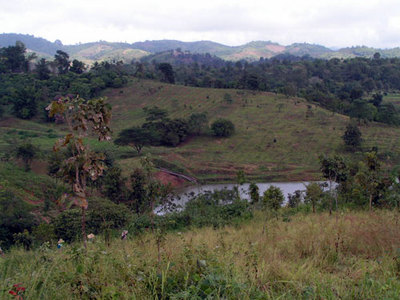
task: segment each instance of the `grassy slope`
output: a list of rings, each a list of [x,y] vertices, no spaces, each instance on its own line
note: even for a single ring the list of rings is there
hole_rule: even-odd
[[[123,89],[109,90],[104,93],[113,107],[113,128],[115,137],[123,129],[135,125],[141,125],[145,117],[142,107],[156,105],[169,111],[171,117],[186,117],[195,112],[207,112],[211,122],[219,117],[231,119],[236,127],[236,134],[229,138],[197,137],[176,148],[168,148],[164,147],[145,149],[154,155],[182,167],[186,167],[188,173],[207,180],[221,180],[234,177],[238,169],[244,169],[248,176],[265,180],[296,180],[319,179],[318,156],[323,153],[332,153],[337,150],[342,150],[342,136],[348,121],[347,117],[329,112],[313,105],[313,116],[306,118],[307,102],[301,99],[284,97],[270,93],[234,90],[196,88],[166,84],[150,81],[139,81],[135,80]],[[391,158],[400,154],[400,132],[395,128],[380,124],[372,124],[361,127],[366,148],[377,145],[382,153],[386,153]],[[137,164],[137,157],[123,160],[123,166],[128,169]],[[223,101],[224,93],[229,93],[234,100],[233,104],[228,104]]]
[[[285,222],[272,218],[265,222],[265,216],[258,214],[254,220],[238,226],[215,229],[210,228],[196,229],[182,233],[169,233],[162,244],[160,253],[161,263],[157,264],[157,249],[154,235],[149,233],[139,237],[130,234],[128,242],[115,238],[108,247],[99,235],[90,245],[86,256],[78,245],[67,245],[61,250],[43,247],[31,252],[15,249],[0,259],[0,298],[6,298],[13,284],[19,283],[26,288],[24,299],[103,299],[201,299],[193,296],[208,293],[210,299],[398,299],[400,288],[399,274],[400,262],[398,250],[400,246],[399,216],[397,212],[379,211],[375,213],[342,213],[337,217],[326,214],[308,215],[297,215]]]
[[[149,152],[156,158],[160,158],[181,168],[187,173],[203,180],[212,181],[233,180],[238,169],[243,169],[249,178],[257,180],[268,180],[279,181],[319,179],[318,158],[320,154],[342,151],[343,143],[341,137],[348,121],[347,117],[329,112],[312,104],[313,115],[306,119],[307,103],[301,99],[284,97],[270,93],[235,90],[197,88],[166,84],[152,81],[133,81],[123,89],[109,89],[105,93],[113,107],[113,118],[112,127],[115,138],[122,129],[141,124],[146,120],[142,107],[156,105],[169,110],[171,117],[186,117],[195,112],[207,112],[211,122],[219,117],[231,119],[236,127],[236,134],[229,138],[195,137],[176,148],[159,147],[145,148],[144,153]],[[62,136],[62,126],[49,123],[42,123],[37,120],[20,120],[13,118],[5,118],[0,123],[0,150],[4,153],[9,153],[16,145],[29,139],[43,151],[42,160],[50,152],[55,141]],[[376,145],[389,163],[395,161],[400,155],[400,134],[399,129],[380,124],[373,123],[361,127],[366,149]],[[139,158],[130,147],[118,147],[111,143],[100,143],[90,139],[93,149],[97,150],[106,149],[119,159],[126,174],[138,165]],[[225,93],[229,93],[234,100],[232,104],[227,104],[223,99]],[[384,101],[397,101],[389,98]]]

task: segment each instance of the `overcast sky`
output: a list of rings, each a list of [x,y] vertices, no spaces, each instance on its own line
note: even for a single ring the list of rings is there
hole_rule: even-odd
[[[129,42],[163,39],[174,39],[186,41],[209,40],[229,45],[238,45],[255,40],[269,40],[285,45],[297,42],[315,43],[331,47],[340,47],[362,45],[383,48],[400,47],[400,0],[266,0],[262,1],[248,0],[199,0],[195,1],[169,0],[62,0],[0,0],[0,30],[4,33],[18,33],[31,34],[53,41],[59,39],[65,44],[71,44],[102,40]]]

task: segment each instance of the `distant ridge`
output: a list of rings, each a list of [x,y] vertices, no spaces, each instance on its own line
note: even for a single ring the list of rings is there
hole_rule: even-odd
[[[380,49],[362,46],[349,47],[333,50],[321,45],[305,43],[296,43],[286,46],[269,41],[254,41],[238,46],[228,46],[216,42],[208,41],[184,42],[176,40],[149,40],[141,42],[130,43],[122,43],[102,41],[72,45],[63,45],[61,41],[51,42],[45,39],[26,34],[4,33],[0,35],[0,47],[4,47],[14,45],[17,40],[23,42],[30,51],[36,52],[39,56],[48,57],[53,57],[57,50],[62,50],[67,52],[72,58],[76,58],[84,61],[88,63],[98,60],[121,60],[128,62],[151,54],[179,48],[183,51],[188,51],[192,53],[208,53],[216,56],[222,59],[235,61],[240,60],[256,61],[262,58],[271,58],[278,55],[309,56],[315,58],[327,59],[334,58],[371,57],[378,51],[383,58],[400,57],[400,48],[384,49]]]

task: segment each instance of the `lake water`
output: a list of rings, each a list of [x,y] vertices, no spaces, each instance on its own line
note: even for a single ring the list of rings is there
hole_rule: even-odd
[[[233,189],[238,184],[213,184],[190,186],[182,190],[178,191],[178,197],[174,201],[174,203],[183,207],[186,202],[194,196],[198,194],[202,193],[206,191],[214,191],[226,189]],[[305,190],[306,186],[309,182],[304,182],[284,182],[262,183],[257,183],[259,190],[260,196],[272,185],[277,187],[281,189],[285,198],[284,204],[288,199],[288,193],[293,194],[297,190]],[[238,186],[241,198],[244,199],[250,200],[249,191],[249,183]],[[155,210],[158,211],[158,209]]]

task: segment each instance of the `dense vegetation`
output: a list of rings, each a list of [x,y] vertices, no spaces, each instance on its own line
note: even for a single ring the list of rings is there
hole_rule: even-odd
[[[251,63],[244,61],[230,62],[205,54],[193,54],[173,51],[143,58],[141,63],[136,64],[136,76],[163,79],[155,68],[159,60],[170,62],[174,69],[174,82],[191,86],[221,88],[231,88],[268,91],[293,96],[303,97],[312,102],[334,111],[365,121],[374,121],[399,125],[399,116],[396,107],[389,103],[382,103],[382,93],[400,90],[400,58],[381,58],[379,53],[375,54],[373,58],[329,59],[331,60],[314,59],[307,57],[300,58],[288,55],[283,55],[268,59],[261,58],[258,62]]]
[[[41,118],[47,120],[44,108],[54,97],[70,94],[79,95],[84,98],[91,98],[97,96],[100,91],[108,87],[121,87],[127,80],[120,68],[118,64],[112,64],[107,62],[97,63],[91,68],[90,72],[84,72],[86,68],[84,64],[77,60],[70,61],[68,54],[62,51],[57,51],[53,61],[48,62],[44,59],[39,60],[35,65],[32,61],[33,56],[26,57],[26,48],[21,42],[15,45],[0,49],[0,111],[3,112],[7,108],[11,108],[11,113],[19,118],[26,119],[31,119],[41,112]]]
[[[328,90],[320,94],[334,97],[332,101],[316,101],[329,108],[349,113],[355,120],[330,113],[303,100],[254,90],[267,89],[280,92],[280,83],[295,84],[287,76],[304,67],[304,87],[294,86],[297,93],[316,92],[320,86],[339,86],[359,83],[364,79],[347,77],[357,60],[337,61],[338,69],[329,73],[326,68],[334,61],[321,62],[311,59],[263,61],[253,64],[234,64],[231,81],[237,90],[196,89],[172,84],[180,81],[179,72],[197,66],[189,64],[177,68],[168,62],[125,65],[104,63],[94,65],[89,72],[81,61],[70,61],[67,52],[57,51],[51,69],[43,59],[39,61],[34,72],[30,69],[23,44],[1,49],[2,100],[8,122],[25,128],[19,131],[4,128],[1,145],[7,150],[0,161],[0,245],[5,252],[0,252],[0,295],[50,299],[138,298],[179,299],[236,298],[263,299],[280,297],[309,298],[365,298],[394,297],[399,291],[398,221],[400,206],[399,156],[397,144],[388,145],[382,138],[396,136],[390,125],[364,124],[361,120],[377,120],[386,104],[378,90],[397,89],[397,83],[379,75],[374,83],[369,101],[362,98],[366,85],[359,89],[354,85],[343,97]],[[215,161],[222,164],[233,158],[229,176],[238,183],[234,189],[191,195],[184,207],[177,207],[172,188],[159,180],[157,166],[185,174],[188,169],[175,163],[168,156],[182,154],[185,150],[190,165],[199,164],[206,175],[215,175],[205,167]],[[261,195],[252,175],[252,162],[259,172],[271,177],[272,168],[260,168],[263,157],[251,157],[252,153],[267,155],[276,164],[274,155],[286,156],[293,149],[292,160],[305,159],[326,183],[313,182],[285,198],[281,190],[273,185]],[[397,61],[381,59],[378,55],[371,60],[358,60],[373,73],[377,70],[397,72]],[[268,79],[272,87],[261,86],[258,78],[278,69],[283,72]],[[242,184],[250,181],[250,201],[241,199],[239,189]],[[111,106],[117,117],[114,124],[119,137],[111,144]],[[33,164],[39,158],[45,160],[39,171],[47,167],[47,175],[37,175],[38,169]],[[391,117],[379,120],[397,126],[397,112],[394,108]],[[209,67],[206,71],[215,75],[230,63],[223,62],[220,67]],[[242,161],[235,156],[238,138],[241,143]],[[40,121],[35,115],[45,106],[47,115]],[[143,147],[153,147],[156,158],[142,151]],[[206,147],[210,147],[213,161],[203,157]],[[327,136],[340,144],[333,148],[326,140]],[[125,152],[124,145],[133,146],[137,153]],[[109,103],[105,98],[92,99],[98,95],[111,95]],[[291,170],[280,167],[280,172],[289,176]],[[309,150],[320,142],[319,153]],[[265,72],[248,77],[263,66]],[[155,78],[163,82],[145,81],[143,77]],[[341,67],[351,63],[350,70]],[[229,154],[218,149],[231,149]],[[51,125],[50,120],[63,126]]]

